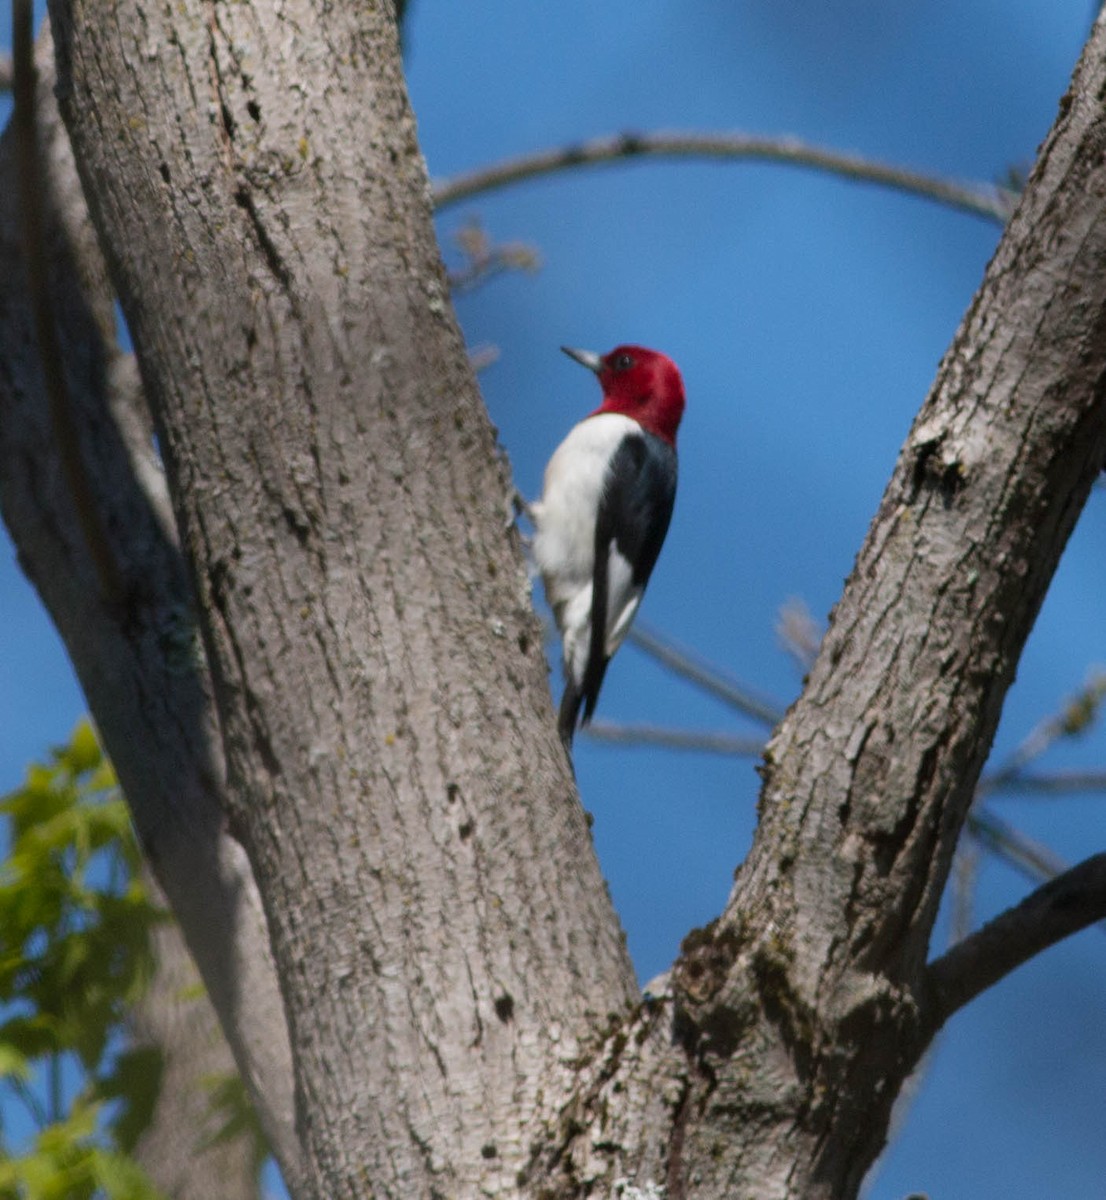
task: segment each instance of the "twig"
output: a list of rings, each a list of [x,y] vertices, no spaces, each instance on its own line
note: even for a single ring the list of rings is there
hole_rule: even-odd
[[[454,239],[465,258],[465,264],[461,269],[449,271],[449,283],[454,294],[462,294],[472,290],[498,275],[511,271],[522,271],[532,274],[541,269],[541,257],[534,247],[522,242],[494,243],[477,220],[470,220],[454,234]]]
[[[798,597],[790,597],[781,606],[778,612],[775,630],[777,639],[782,647],[793,659],[801,672],[807,673],[814,664],[822,640],[823,632],[814,619],[804,601]]]
[[[1004,794],[1025,794],[1052,795],[1079,792],[1106,792],[1106,771],[1082,771],[1070,770],[1038,775],[1017,775],[990,785],[986,790],[993,795],[1000,791]]]
[[[470,366],[474,373],[479,374],[497,362],[500,356],[500,350],[498,346],[486,343],[469,348],[468,353]]]
[[[26,1082],[17,1076],[9,1075],[5,1080],[6,1085],[12,1090],[22,1103],[31,1120],[38,1130],[42,1130],[51,1123],[45,1108],[40,1099]]]
[[[1106,917],[1106,853],[1100,853],[1069,869],[950,949],[927,968],[923,988],[923,1018],[928,1031],[938,1030],[953,1013],[1029,959],[1064,938]]]
[[[38,151],[36,128],[36,74],[33,52],[32,0],[12,0],[14,127],[27,283],[40,361],[59,456],[76,512],[76,518],[105,598],[115,604],[125,595],[121,576],[109,543],[82,456],[80,437],[62,364],[63,355],[51,301],[43,219],[45,188]]]
[[[490,251],[485,257],[467,264],[464,268],[449,272],[448,278],[451,291],[455,295],[463,295],[471,291],[498,276],[510,272],[522,270],[532,272],[535,268],[531,262],[522,260],[517,244],[507,244]]]
[[[584,731],[591,739],[612,744],[651,745],[672,749],[697,751],[742,757],[758,757],[763,753],[764,743],[760,738],[724,733],[674,729],[648,724],[630,724],[596,721],[584,727]]]
[[[978,876],[980,855],[978,847],[966,838],[958,844],[955,854],[952,873],[952,897],[949,942],[950,946],[962,941],[970,934],[973,923],[973,905],[975,888]]]
[[[977,808],[969,815],[966,825],[967,830],[977,843],[1013,868],[1029,881],[1036,884],[1046,883],[1060,876],[1070,869],[1070,864],[1044,844],[1026,835],[993,814]],[[1102,931],[1106,933],[1106,920],[1101,925]]]
[[[770,727],[774,727],[783,716],[783,708],[776,703],[759,696],[735,679],[702,659],[691,651],[678,645],[644,622],[638,620],[629,632],[627,640],[677,674],[689,680],[736,709]]]
[[[645,134],[627,133],[594,139],[576,145],[523,156],[437,182],[432,191],[438,209],[499,188],[574,167],[610,163],[636,157],[705,158],[771,161],[817,169],[858,181],[890,187],[1004,224],[1013,210],[1015,194],[997,186],[952,182],[865,158],[817,147],[793,138],[760,136],[740,133],[716,134],[660,132]]]
[[[976,808],[968,815],[966,829],[983,846],[1001,858],[1032,882],[1037,883],[1049,881],[1065,872],[1070,865],[1047,847],[1022,833],[992,813]]]
[[[980,780],[976,792],[977,799],[999,791],[1017,790],[1024,770],[1029,764],[1040,757],[1061,737],[1075,737],[1085,732],[1094,720],[1106,694],[1106,674],[1095,672],[1081,690],[1067,701],[1059,712],[1040,721],[1001,765]]]

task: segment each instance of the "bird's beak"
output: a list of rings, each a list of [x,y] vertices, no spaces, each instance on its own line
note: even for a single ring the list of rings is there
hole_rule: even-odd
[[[600,372],[603,368],[603,362],[601,356],[593,352],[562,346],[562,351],[571,358],[596,373]]]

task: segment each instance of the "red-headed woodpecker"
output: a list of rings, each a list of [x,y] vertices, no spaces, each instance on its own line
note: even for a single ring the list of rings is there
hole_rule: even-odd
[[[542,498],[530,507],[534,525],[533,554],[562,638],[565,685],[559,716],[559,731],[569,749],[583,705],[583,723],[591,719],[608,663],[628,632],[666,535],[672,513],[677,477],[676,433],[686,404],[682,380],[676,365],[661,352],[625,344],[604,355],[562,347],[565,353],[596,373],[603,390],[602,406],[576,425],[554,453],[546,469]]]

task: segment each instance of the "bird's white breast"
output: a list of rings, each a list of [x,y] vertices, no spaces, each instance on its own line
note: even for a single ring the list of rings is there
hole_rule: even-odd
[[[641,432],[637,422],[623,414],[600,413],[577,424],[553,454],[545,471],[543,495],[531,508],[535,528],[533,555],[562,636],[565,666],[578,681],[582,676],[589,646],[596,526],[599,503],[610,461],[624,437]],[[629,564],[611,547],[612,602],[607,634],[617,631],[607,650],[611,654],[623,637],[639,601],[640,589],[629,589]]]
[[[546,468],[542,499],[531,507],[536,529],[532,547],[535,561],[547,583],[554,585],[550,603],[567,602],[582,586],[591,586],[594,564],[594,537],[599,501],[608,465],[619,444],[627,434],[639,432],[640,428],[632,418],[616,413],[600,413],[577,424],[554,453]]]

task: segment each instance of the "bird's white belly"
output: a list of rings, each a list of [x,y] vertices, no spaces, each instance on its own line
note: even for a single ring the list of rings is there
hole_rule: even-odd
[[[535,527],[533,554],[562,635],[565,666],[577,680],[582,677],[589,651],[596,520],[607,469],[617,446],[627,434],[639,432],[638,423],[621,414],[601,413],[577,425],[556,450],[546,469],[542,499],[531,506]],[[625,635],[640,600],[640,589],[632,588],[630,564],[612,546],[610,566],[607,641],[607,654],[613,653]]]

